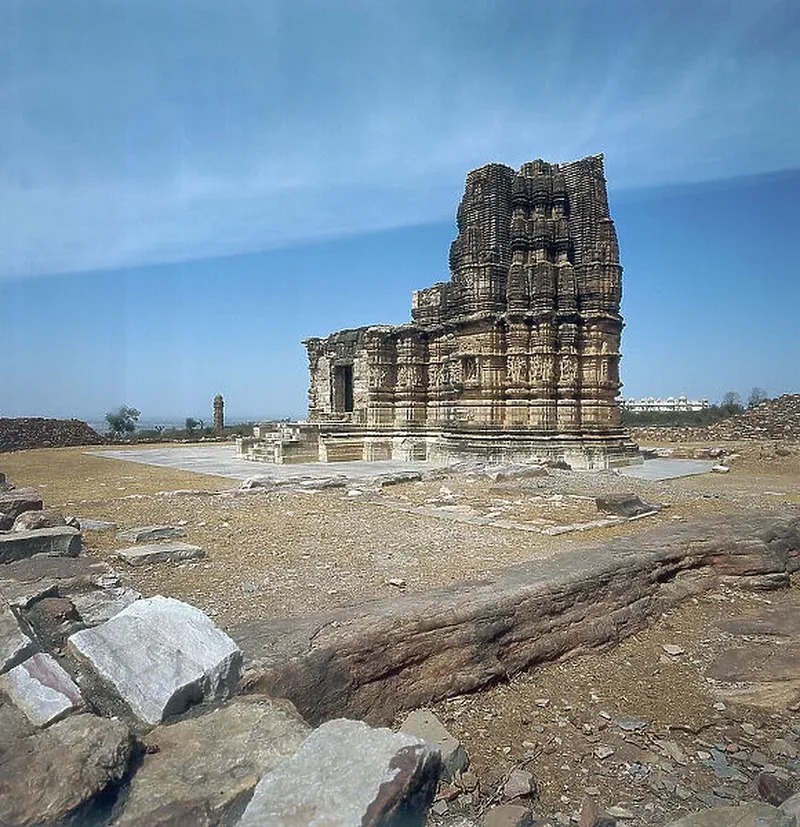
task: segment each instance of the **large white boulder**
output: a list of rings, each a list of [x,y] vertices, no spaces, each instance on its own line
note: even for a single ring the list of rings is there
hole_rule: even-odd
[[[223,700],[233,695],[242,672],[242,655],[235,643],[198,608],[171,598],[157,596],[135,602],[101,625],[75,633],[67,641],[73,654],[87,662],[101,679],[111,684],[137,717],[148,724],[154,725],[185,710],[192,703],[211,700]]]

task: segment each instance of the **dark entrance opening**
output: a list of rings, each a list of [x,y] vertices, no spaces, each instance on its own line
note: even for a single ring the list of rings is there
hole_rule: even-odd
[[[334,407],[337,412],[343,412],[348,413],[353,411],[354,407],[353,382],[353,369],[352,365],[340,365],[335,368],[334,379]]]

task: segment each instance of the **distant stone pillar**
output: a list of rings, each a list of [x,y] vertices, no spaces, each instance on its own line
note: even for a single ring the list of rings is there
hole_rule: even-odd
[[[219,393],[214,397],[213,404],[213,418],[215,431],[220,432],[224,429],[224,402],[223,398]]]

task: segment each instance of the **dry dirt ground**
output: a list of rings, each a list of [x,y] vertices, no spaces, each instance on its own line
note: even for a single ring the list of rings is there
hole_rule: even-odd
[[[557,555],[564,550],[704,514],[753,510],[800,514],[800,443],[720,443],[730,457],[731,472],[656,482],[623,478],[611,472],[583,473],[551,470],[547,476],[500,482],[463,474],[388,487],[380,491],[346,489],[246,493],[236,490],[237,481],[91,456],[78,448],[37,450],[2,455],[0,466],[12,483],[40,488],[46,504],[66,514],[114,522],[120,528],[165,523],[185,527],[187,541],[204,547],[208,556],[198,561],[132,569],[112,557],[119,546],[113,531],[84,533],[86,548],[113,563],[126,585],[146,595],[161,593],[189,601],[209,613],[224,628],[257,618],[293,615],[478,578],[507,565]],[[706,796],[726,794],[719,776],[698,764],[697,753],[709,753],[714,745],[767,755],[771,741],[800,736],[796,715],[729,706],[719,711],[701,670],[709,657],[727,643],[713,623],[749,607],[796,598],[797,587],[779,595],[716,594],[690,601],[641,634],[609,652],[589,654],[546,667],[474,696],[444,702],[435,709],[467,747],[481,787],[452,799],[432,823],[456,823],[456,817],[472,817],[488,804],[505,775],[517,765],[531,770],[538,784],[535,809],[566,825],[586,794],[637,813],[629,825],[662,824],[668,815],[702,807]],[[637,493],[644,501],[666,506],[659,514],[630,523],[551,536],[542,529],[597,520],[594,496],[612,491]],[[670,446],[681,456],[702,456],[710,444]],[[797,759],[781,756],[780,770],[797,782]],[[687,654],[664,661],[663,643],[679,643]],[[746,770],[733,786],[742,798],[755,773]],[[621,729],[617,721],[643,721],[647,727]],[[600,745],[616,750],[604,759],[594,755]],[[685,763],[668,757],[675,742]],[[164,494],[191,488],[205,493]]]

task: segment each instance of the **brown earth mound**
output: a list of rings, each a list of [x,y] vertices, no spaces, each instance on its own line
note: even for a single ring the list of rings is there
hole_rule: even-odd
[[[800,394],[786,394],[774,399],[768,400],[740,414],[705,427],[672,427],[656,426],[631,429],[634,437],[639,442],[658,441],[731,441],[756,439],[800,441]]]
[[[74,419],[27,418],[0,418],[0,453],[21,450],[50,447],[63,447],[104,444],[105,440],[85,422]]]

